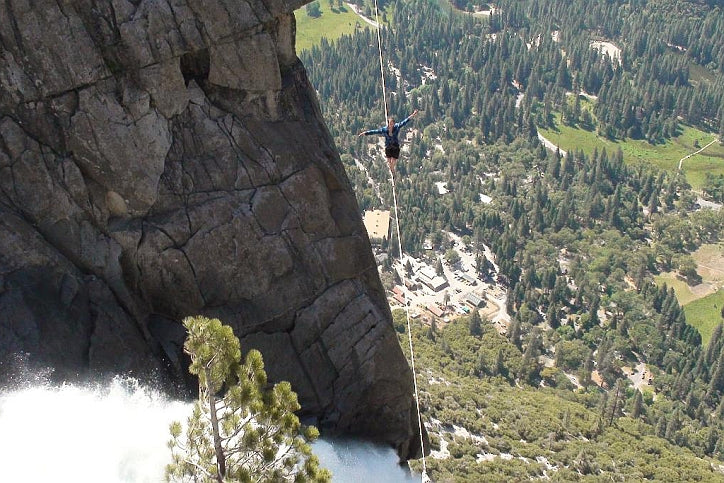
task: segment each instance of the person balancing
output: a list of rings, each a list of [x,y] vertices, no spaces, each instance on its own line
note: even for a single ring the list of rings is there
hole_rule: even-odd
[[[389,117],[387,121],[387,125],[379,128],[360,132],[359,136],[365,135],[380,134],[385,136],[385,153],[390,171],[394,173],[395,168],[400,152],[400,145],[398,136],[400,129],[408,123],[419,111],[415,110],[406,118],[398,123],[395,123],[394,117]]]

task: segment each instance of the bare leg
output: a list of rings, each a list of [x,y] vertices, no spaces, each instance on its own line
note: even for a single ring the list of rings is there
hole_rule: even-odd
[[[388,157],[387,160],[390,171],[394,174],[395,169],[397,161],[397,159],[392,157]]]

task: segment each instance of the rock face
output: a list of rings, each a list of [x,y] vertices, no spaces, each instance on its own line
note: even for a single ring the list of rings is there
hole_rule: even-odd
[[[177,380],[185,374],[180,319],[198,313],[218,317],[233,327],[245,347],[262,350],[271,380],[290,379],[305,409],[330,431],[357,434],[393,443],[403,459],[419,452],[410,371],[398,345],[357,204],[303,68],[294,51],[295,24],[292,12],[306,0],[10,0],[0,3],[0,361],[23,353],[31,364],[54,367],[56,378],[124,372]]]

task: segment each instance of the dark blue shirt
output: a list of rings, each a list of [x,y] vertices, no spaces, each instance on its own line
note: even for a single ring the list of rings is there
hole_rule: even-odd
[[[392,145],[399,145],[399,141],[398,136],[400,129],[408,123],[412,119],[408,117],[403,120],[395,124],[391,135],[388,131],[388,127],[386,125],[377,129],[369,130],[364,132],[365,135],[380,134],[384,135],[385,139],[385,146],[388,147]]]

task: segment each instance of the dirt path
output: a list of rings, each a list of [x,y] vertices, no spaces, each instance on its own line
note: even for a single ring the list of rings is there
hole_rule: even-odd
[[[347,6],[351,8],[354,12],[356,14],[363,20],[375,28],[378,28],[379,26],[377,22],[365,16],[361,13],[361,9],[355,5],[350,3],[346,3]]]
[[[717,142],[719,138],[715,138],[715,139],[697,151],[687,155],[680,159],[678,165],[678,170],[681,171],[683,165],[683,161],[696,155],[702,152],[713,144]]]
[[[554,152],[557,150],[560,152],[561,156],[565,157],[567,152],[561,149],[555,144],[546,138],[539,132],[538,134],[538,138],[543,144],[546,148]]]
[[[702,264],[698,264],[698,266],[714,272],[718,272],[720,274],[724,275],[724,269],[720,268],[717,268]]]
[[[515,108],[519,108],[524,98],[524,93],[519,93],[516,98]]]

